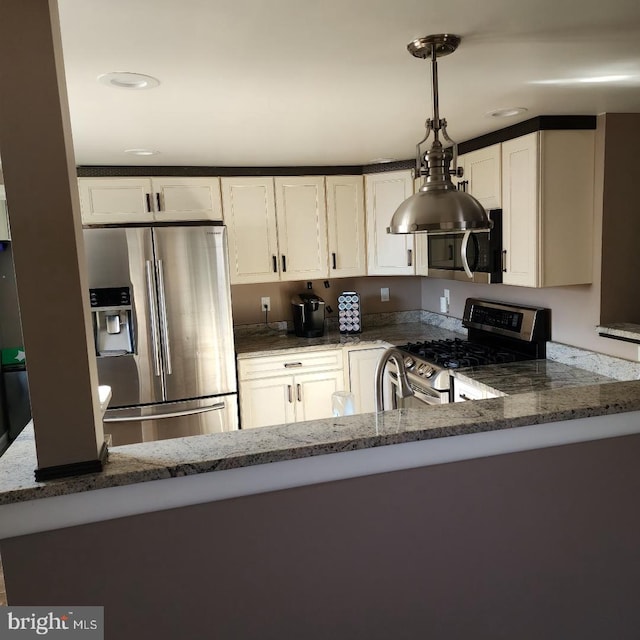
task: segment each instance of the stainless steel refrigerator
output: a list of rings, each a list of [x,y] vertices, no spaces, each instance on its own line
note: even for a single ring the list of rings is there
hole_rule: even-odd
[[[233,430],[238,428],[237,388],[225,226],[199,223],[195,225],[128,226],[84,229],[99,382],[112,388],[112,399],[105,417],[105,433],[110,433],[114,445]]]

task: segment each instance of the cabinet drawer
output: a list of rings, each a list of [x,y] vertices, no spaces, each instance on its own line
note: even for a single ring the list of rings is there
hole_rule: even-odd
[[[486,392],[480,387],[454,377],[452,380],[454,396],[453,401],[456,402],[461,402],[469,400],[477,400],[486,398]]]
[[[301,351],[275,356],[270,356],[242,359],[238,359],[238,374],[240,380],[248,380],[257,379],[289,373],[308,372],[343,368],[342,351],[338,349],[333,350],[313,351]]]

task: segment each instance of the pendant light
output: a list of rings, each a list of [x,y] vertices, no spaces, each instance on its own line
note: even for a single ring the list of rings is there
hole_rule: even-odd
[[[412,41],[407,47],[412,56],[424,59],[431,58],[433,101],[433,118],[426,121],[426,135],[416,146],[416,168],[418,175],[424,175],[424,182],[417,193],[405,200],[393,215],[388,232],[398,234],[426,232],[431,233],[467,233],[466,241],[470,232],[488,230],[493,226],[483,206],[471,195],[456,188],[451,179],[451,174],[462,177],[462,171],[456,168],[457,146],[446,133],[447,121],[439,118],[437,58],[453,53],[460,43],[460,37],[452,34],[437,34]],[[427,141],[432,131],[434,138],[430,148],[421,159],[420,145]],[[440,130],[446,142],[451,143],[451,147],[443,148],[440,138]]]

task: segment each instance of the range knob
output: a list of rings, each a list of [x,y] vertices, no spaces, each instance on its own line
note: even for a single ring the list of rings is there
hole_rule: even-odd
[[[413,358],[409,356],[408,356],[404,358],[404,365],[406,369],[411,369],[415,364],[415,362]]]
[[[426,378],[427,378],[431,377],[434,373],[434,369],[430,366],[427,364],[422,364],[418,369],[418,374]]]

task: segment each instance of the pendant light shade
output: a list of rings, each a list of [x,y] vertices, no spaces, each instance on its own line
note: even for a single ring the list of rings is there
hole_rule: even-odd
[[[437,57],[450,54],[455,51],[460,41],[460,37],[449,34],[439,34],[415,40],[407,46],[409,50],[416,57],[432,59],[433,108],[433,119],[427,120],[427,129],[425,137],[416,146],[416,167],[418,174],[425,177],[424,182],[417,193],[405,200],[396,211],[387,230],[390,233],[401,234],[425,232],[430,233],[450,233],[472,231],[486,231],[493,225],[481,203],[468,193],[458,190],[451,180],[451,175],[463,176],[456,166],[457,155],[455,143],[448,137],[446,120],[438,117]],[[431,147],[421,158],[420,145],[427,140],[431,132],[435,135]],[[443,148],[439,135],[440,130],[446,142],[451,143],[451,147]]]

